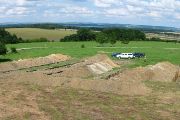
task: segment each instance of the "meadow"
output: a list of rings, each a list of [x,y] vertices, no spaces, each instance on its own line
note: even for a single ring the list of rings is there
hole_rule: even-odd
[[[26,40],[27,39],[32,39],[43,38],[47,38],[49,40],[59,41],[60,39],[65,37],[66,36],[73,34],[77,33],[76,32],[76,30],[66,29],[68,30],[62,29],[50,30],[46,29],[32,28],[7,28],[9,29],[5,29],[12,34],[16,34],[17,36],[22,38]]]
[[[103,52],[110,56],[114,52],[141,52],[145,53],[147,57],[147,61],[145,62],[144,63],[144,59],[136,59],[130,60],[134,62],[136,66],[144,65],[155,64],[158,62],[164,61],[168,61],[174,64],[180,64],[180,44],[178,43],[172,43],[160,42],[134,41],[127,44],[122,44],[121,42],[117,42],[112,48],[110,44],[106,44],[102,47],[100,47],[98,43],[94,42],[52,42],[32,43],[8,44],[7,46],[9,50],[11,47],[15,47],[18,51],[18,53],[8,53],[7,55],[3,56],[0,57],[2,59],[6,59],[17,60],[21,59],[38,57],[43,56],[47,56],[47,55],[59,53],[71,56],[71,57],[79,59],[94,55],[98,53],[103,53]],[[81,48],[82,45],[86,46],[84,47],[86,48]]]

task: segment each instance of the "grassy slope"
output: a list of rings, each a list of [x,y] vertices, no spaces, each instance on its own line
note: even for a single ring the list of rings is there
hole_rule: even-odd
[[[59,39],[71,34],[75,34],[77,32],[74,30],[67,30],[65,31],[64,29],[50,30],[45,29],[31,28],[8,28],[10,29],[5,29],[8,31],[13,34],[15,34],[19,37],[22,37],[24,39],[34,39],[43,37],[48,39],[51,40],[59,40]]]
[[[95,42],[51,42],[47,43],[27,43],[11,45],[7,45],[8,48],[12,47],[21,48],[43,47],[47,47],[48,48],[40,49],[22,50],[17,54],[8,54],[0,58],[7,58],[15,60],[20,59],[35,57],[44,56],[51,54],[58,53],[66,54],[76,58],[81,58],[94,55],[98,53],[99,51],[103,51],[107,52],[109,56],[110,56],[112,52],[142,52],[146,53],[147,58],[147,62],[145,63],[143,59],[139,60],[138,59],[134,60],[131,61],[133,61],[138,65],[154,64],[161,61],[169,61],[175,64],[180,64],[180,44],[159,42],[131,42],[130,44],[126,45],[122,44],[119,42],[114,46],[116,47],[105,47],[97,48],[98,44]],[[83,45],[84,43],[85,47],[86,48],[81,48],[82,43]]]

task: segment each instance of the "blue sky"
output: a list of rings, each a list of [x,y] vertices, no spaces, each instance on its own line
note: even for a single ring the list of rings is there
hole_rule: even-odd
[[[23,23],[32,22],[54,22],[58,23],[65,22],[84,22],[105,23],[114,23],[127,24],[148,25],[171,26],[176,27],[180,27],[180,0],[0,0],[0,23],[15,22]]]

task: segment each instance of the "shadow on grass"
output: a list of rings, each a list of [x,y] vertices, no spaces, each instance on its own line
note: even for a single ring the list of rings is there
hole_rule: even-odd
[[[4,62],[13,61],[10,59],[4,59],[0,58],[0,63]]]

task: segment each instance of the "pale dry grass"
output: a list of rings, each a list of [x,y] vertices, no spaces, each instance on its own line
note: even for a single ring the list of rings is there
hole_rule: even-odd
[[[50,30],[46,29],[32,28],[8,28],[10,29],[5,29],[12,34],[16,34],[18,37],[22,37],[24,39],[31,39],[46,38],[50,40],[54,40],[57,41],[64,37],[69,35],[77,33],[76,32],[76,30],[68,29],[67,30],[63,29]]]

